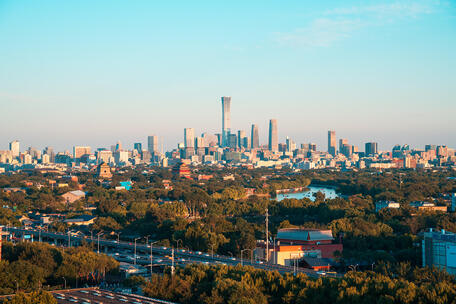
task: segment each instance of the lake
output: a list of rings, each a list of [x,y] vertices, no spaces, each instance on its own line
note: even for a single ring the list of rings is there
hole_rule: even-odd
[[[333,199],[339,197],[337,193],[335,188],[331,188],[315,186],[309,186],[307,191],[302,192],[290,193],[286,193],[278,194],[276,198],[274,198],[278,201],[280,201],[284,199],[290,199],[292,198],[297,199],[308,198],[314,202],[315,198],[312,194],[319,192],[319,191],[325,194],[325,198],[328,198]]]

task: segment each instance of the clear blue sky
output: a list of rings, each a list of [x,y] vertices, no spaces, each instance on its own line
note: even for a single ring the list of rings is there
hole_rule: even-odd
[[[316,142],[319,149],[326,149],[326,131],[335,128],[338,137],[348,138],[349,142],[360,146],[367,141],[379,141],[379,149],[390,149],[395,143],[423,147],[426,143],[443,144],[456,148],[456,5],[454,1],[266,1],[117,1],[113,0],[101,1],[16,1],[0,0],[0,149],[5,149],[10,140],[19,139],[24,146],[44,147],[49,144],[59,150],[77,145],[108,147],[119,139],[128,147],[138,141],[145,142],[147,134],[156,134],[165,138],[166,149],[183,140],[183,127],[194,127],[197,132],[221,132],[221,95],[232,96],[232,129],[249,129],[252,122],[260,125],[260,142],[266,143],[268,119],[278,118],[280,142],[288,135],[297,142]]]

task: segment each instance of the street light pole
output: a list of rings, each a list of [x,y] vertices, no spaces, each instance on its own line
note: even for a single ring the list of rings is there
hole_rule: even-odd
[[[64,281],[64,289],[68,288],[67,287],[67,283],[65,277],[62,277]]]
[[[183,241],[180,239],[178,239],[174,242],[176,242],[177,250],[179,250],[179,245],[178,247],[179,244],[179,240],[181,242],[181,246],[183,246]]]
[[[97,241],[97,253],[100,253],[100,235],[104,234],[100,231],[101,232],[97,233],[98,240]]]
[[[137,240],[141,239],[140,238],[139,236],[139,238],[135,238],[134,241],[134,265],[136,265],[136,258],[137,260],[136,255],[136,244]]]
[[[273,241],[274,250],[273,263],[275,264],[278,262],[276,261],[277,259],[276,246],[276,241],[274,236]]]
[[[174,275],[174,248],[172,248],[172,265],[171,272],[173,278]]]
[[[151,242],[150,247],[151,251],[150,252],[150,264],[151,278],[152,280],[153,266],[153,244],[157,243],[159,241],[154,241],[156,242]]]

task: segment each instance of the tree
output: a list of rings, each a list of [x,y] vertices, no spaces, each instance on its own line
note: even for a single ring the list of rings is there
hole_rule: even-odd
[[[10,299],[3,302],[5,304],[57,304],[57,300],[49,293],[44,291],[39,291],[41,292],[33,292],[29,294],[22,293],[22,292],[15,295]]]

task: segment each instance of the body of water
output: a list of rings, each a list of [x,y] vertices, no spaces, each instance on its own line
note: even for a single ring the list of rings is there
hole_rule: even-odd
[[[325,195],[325,198],[333,199],[339,197],[339,196],[334,188],[321,187],[317,186],[309,186],[307,191],[302,192],[290,193],[286,193],[278,194],[276,198],[276,200],[280,201],[284,199],[290,199],[292,198],[297,199],[308,198],[313,201],[315,200],[314,193],[321,192]]]

